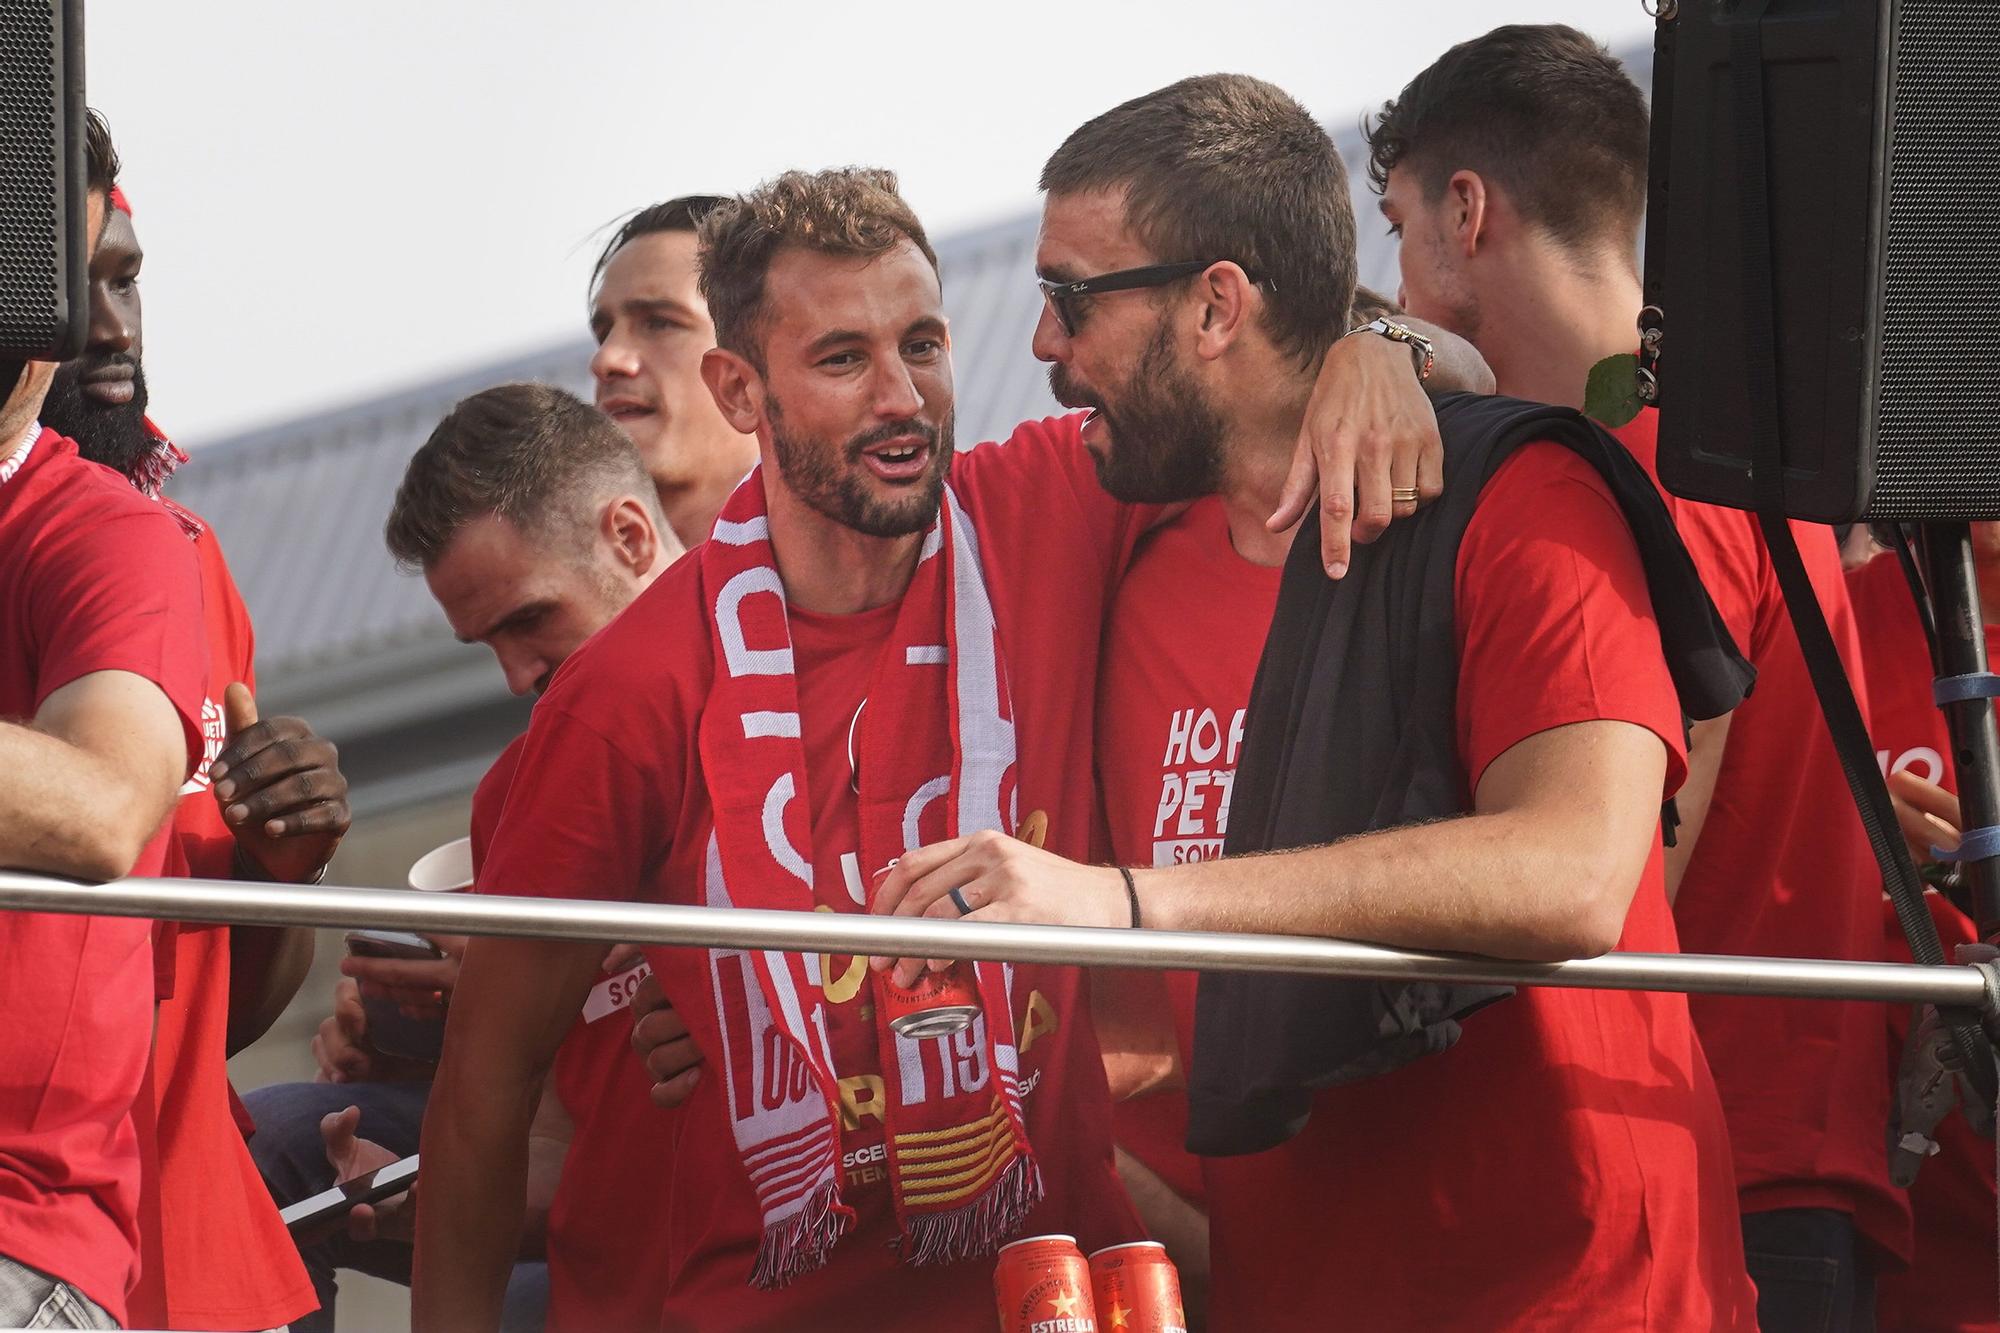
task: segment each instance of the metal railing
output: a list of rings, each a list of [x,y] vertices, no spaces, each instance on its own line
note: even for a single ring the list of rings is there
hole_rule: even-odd
[[[967,958],[1101,966],[1323,974],[1367,978],[1664,991],[1917,1004],[2000,1013],[2000,973],[1986,964],[1940,966],[1784,958],[1632,953],[1548,964],[1510,962],[1475,956],[1418,952],[1311,937],[1167,932],[587,901],[230,881],[130,879],[98,885],[0,869],[0,909],[269,925],[400,929],[457,934],[861,955]]]

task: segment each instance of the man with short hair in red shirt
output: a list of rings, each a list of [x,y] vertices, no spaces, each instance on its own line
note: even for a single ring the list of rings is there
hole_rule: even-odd
[[[878,891],[875,909],[940,917],[1328,935],[1414,948],[1552,960],[1623,948],[1674,950],[1658,839],[1658,807],[1683,774],[1681,722],[1633,532],[1598,471],[1556,443],[1527,443],[1497,467],[1449,566],[1452,702],[1442,723],[1457,770],[1459,814],[1296,851],[1216,860],[1234,807],[1250,686],[1292,535],[1266,527],[1311,391],[1314,356],[1342,333],[1347,301],[1288,302],[1296,273],[1339,253],[1352,284],[1353,221],[1338,151],[1303,107],[1256,79],[1210,75],[1145,95],[1084,125],[1050,158],[1037,265],[1052,296],[1034,337],[1060,398],[1096,409],[1085,435],[1105,485],[1124,499],[1194,503],[1143,544],[1113,606],[1101,676],[1098,766],[1122,871],[1083,867],[986,834],[906,853]],[[1720,1112],[1681,996],[1525,989],[1466,1019],[1459,1045],[1359,1083],[1297,1093],[1311,1116],[1288,1142],[1248,1156],[1203,1159],[1213,1249],[1212,1328],[1286,1328],[1306,1311],[1361,1328],[1749,1328],[1750,1287],[1742,1274]],[[1186,255],[1209,261],[1189,284],[1066,304],[1065,284],[1094,275],[1151,272]],[[1199,1067],[1205,1053],[1183,997],[1179,1036]],[[1271,1021],[1311,1029],[1326,1016],[1300,1012]],[[1226,1042],[1254,1045],[1272,1032],[1230,1029]]]
[[[713,321],[697,285],[696,230],[703,216],[723,200],[719,195],[681,195],[643,208],[623,221],[600,255],[591,279],[589,326],[597,348],[590,362],[597,406],[617,423],[638,450],[657,487],[668,521],[686,547],[705,540],[724,501],[758,459],[753,440],[734,431],[717,410],[701,378],[701,358],[715,342]]]
[[[1588,36],[1562,26],[1507,26],[1452,49],[1410,83],[1371,128],[1372,169],[1391,228],[1401,232],[1404,291],[1409,307],[1470,338],[1492,364],[1503,394],[1578,407],[1594,365],[1634,350],[1642,296],[1636,261],[1648,172],[1649,118],[1643,96],[1614,57]],[[1696,727],[1679,844],[1670,855],[1668,888],[1682,945],[1695,952],[1868,960],[1881,957],[1880,877],[1818,706],[1766,544],[1752,514],[1665,497],[1725,624],[1760,673],[1755,692],[1732,715]],[[1748,1261],[1765,1327],[1805,1327],[1819,1308],[1837,1312],[1826,1328],[1872,1328],[1874,1271],[1908,1258],[1908,1203],[1888,1180],[1885,1141],[1889,1096],[1882,1015],[1874,1004],[1694,995],[1689,1002],[1729,1120]],[[1860,648],[1835,540],[1826,527],[1795,522],[1792,530],[1845,664],[1860,681]],[[1615,433],[1648,472],[1655,472],[1657,416],[1650,408]]]
[[[460,639],[489,646],[517,692],[541,692],[571,654],[612,620],[685,552],[664,514],[641,457],[611,421],[564,391],[543,385],[506,385],[475,394],[454,407],[408,464],[384,533],[400,565],[419,570]],[[597,977],[557,1055],[536,1118],[528,1195],[531,1222],[539,1223],[548,1270],[547,1327],[554,1333],[648,1327],[656,1314],[664,1281],[663,1230],[650,1222],[667,1191],[676,1155],[670,1145],[672,1121],[651,1102],[646,1074],[630,1057],[631,1024],[623,1013],[642,974],[608,962],[613,975]],[[520,761],[525,736],[510,743],[474,792],[470,833],[475,876],[482,870]]]
[[[80,458],[76,445],[35,420],[55,366],[17,363],[0,418],[0,715],[0,865],[96,880],[177,872],[181,865],[168,821],[179,788],[203,760],[201,700],[206,682],[200,580],[193,549],[172,519],[113,472]],[[143,1087],[155,992],[149,922],[138,919],[9,912],[0,915],[0,1071],[0,1326],[111,1328],[126,1322],[126,1294],[138,1271],[141,1169],[134,1115]],[[94,246],[102,229],[117,165],[108,132],[93,112],[88,125],[88,234]]]

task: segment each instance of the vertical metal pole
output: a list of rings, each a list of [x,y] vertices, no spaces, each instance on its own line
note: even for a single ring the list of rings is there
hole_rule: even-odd
[[[1968,675],[1988,671],[1985,629],[1969,526],[1963,523],[1926,523],[1920,527],[1920,543],[1936,629],[1936,666],[1939,676]],[[2000,826],[2000,735],[1996,735],[1993,699],[1975,699],[1942,706],[1949,732],[1964,824],[1969,829]],[[1992,939],[2000,930],[2000,856],[1965,862],[1976,922],[1982,939]]]

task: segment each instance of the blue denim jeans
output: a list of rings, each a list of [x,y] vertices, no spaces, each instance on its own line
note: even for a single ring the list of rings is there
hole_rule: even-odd
[[[258,1127],[249,1142],[254,1161],[280,1208],[317,1193],[334,1184],[334,1173],[326,1158],[318,1125],[323,1117],[352,1105],[362,1108],[358,1134],[402,1157],[415,1152],[431,1084],[420,1083],[287,1084],[262,1088],[243,1097]],[[300,1251],[320,1301],[321,1309],[292,1323],[292,1333],[334,1333],[337,1289],[336,1270],[344,1268],[407,1285],[410,1281],[411,1247],[395,1241],[359,1243],[340,1233]],[[505,1296],[501,1333],[541,1333],[549,1300],[546,1264],[516,1264]]]
[[[1743,1215],[1742,1226],[1748,1270],[1758,1289],[1758,1320],[1762,1333],[1875,1333],[1875,1276],[1857,1242],[1856,1228],[1850,1215],[1827,1209],[1787,1209]]]
[[[359,1135],[402,1157],[415,1152],[430,1088],[427,1082],[333,1084],[309,1083],[273,1085],[247,1093],[243,1099],[258,1128],[248,1142],[252,1156],[275,1201],[282,1208],[333,1186],[335,1173],[327,1161],[319,1126],[323,1117],[352,1105],[361,1108]],[[355,1242],[342,1233],[301,1249],[301,1256],[320,1301],[320,1311],[293,1322],[294,1333],[334,1333],[337,1290],[336,1270],[345,1268],[406,1285],[410,1279],[411,1247],[397,1241]]]
[[[27,1265],[0,1254],[0,1328],[46,1330],[77,1329],[116,1330],[119,1326],[116,1321],[75,1287]]]

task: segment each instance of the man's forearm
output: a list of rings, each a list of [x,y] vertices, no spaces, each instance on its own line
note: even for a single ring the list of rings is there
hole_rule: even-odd
[[[172,809],[175,791],[136,781],[74,745],[19,723],[0,722],[0,821],[0,865],[94,880],[123,877]]]
[[[506,1283],[520,1246],[528,1166],[528,1135],[540,1094],[540,1079],[506,1082],[487,1075],[474,1083],[464,1065],[447,1049],[424,1119],[412,1291],[412,1328],[422,1333],[467,1330],[489,1333],[498,1327]]]
[[[1134,872],[1147,926],[1163,929],[1304,935],[1359,940],[1410,949],[1467,952],[1532,961],[1555,960],[1604,952],[1607,912],[1596,910],[1594,867],[1523,820],[1508,815],[1470,816],[1361,836],[1326,846]]]

